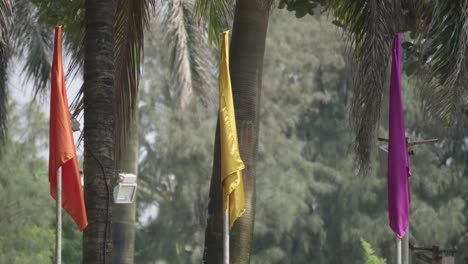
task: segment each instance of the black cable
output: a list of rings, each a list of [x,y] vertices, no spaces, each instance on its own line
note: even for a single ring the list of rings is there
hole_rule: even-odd
[[[104,179],[107,192],[106,211],[105,228],[104,233],[103,252],[103,256],[104,264],[106,264],[106,260],[107,242],[108,222],[109,217],[110,199],[110,190],[106,175],[104,166],[102,162],[96,157],[92,151],[88,148],[86,144],[84,144],[87,150],[95,160],[99,163]]]

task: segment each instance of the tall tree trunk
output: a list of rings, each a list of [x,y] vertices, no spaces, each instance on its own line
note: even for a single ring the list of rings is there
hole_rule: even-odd
[[[205,232],[205,245],[203,262],[208,264],[223,263],[223,215],[222,213],[223,209],[222,198],[223,200],[221,182],[221,162],[220,155],[221,151],[220,146],[220,130],[219,117],[218,119],[215,136],[214,154],[212,175],[209,194],[208,214],[207,225]]]
[[[112,264],[134,264],[135,234],[136,206],[136,201],[131,204],[113,204],[112,209],[113,218],[112,225],[113,251]],[[127,133],[127,140],[123,141],[124,128],[120,128],[120,132],[121,136],[117,137],[120,139],[120,151],[118,151],[116,160],[118,171],[128,173],[137,174],[138,160],[138,126],[137,113],[133,113],[132,128]]]
[[[89,225],[84,231],[83,240],[83,264],[111,263],[112,242],[111,235],[111,199],[112,195],[111,180],[114,175],[114,147],[115,143],[114,112],[114,40],[113,32],[114,0],[85,0],[85,14],[86,30],[84,42],[85,47],[84,64],[84,170],[85,180],[84,193]]]
[[[0,145],[4,144],[6,139],[7,121],[8,99],[7,86],[8,82],[7,73],[8,63],[9,57],[7,53],[7,48],[5,44],[1,43],[3,39],[2,33],[0,33]],[[0,152],[1,154],[1,149]]]
[[[1,0],[0,9],[1,13],[0,14],[0,145],[3,145],[6,141],[7,119],[8,91],[7,93],[8,77],[8,63],[10,59],[10,55],[8,49],[9,39],[8,41],[9,36],[8,31],[11,26],[12,11],[12,7],[13,3],[7,0]],[[1,148],[0,153],[1,155]]]
[[[243,171],[243,176],[246,199],[246,210],[244,214],[234,225],[230,235],[230,263],[249,263],[251,243],[253,232],[255,209],[255,189],[256,161],[258,144],[259,124],[259,117],[261,86],[264,53],[269,14],[269,7],[259,0],[238,0],[236,5],[230,53],[230,69],[239,139],[241,157],[247,168]],[[204,262],[216,264],[221,263],[223,258],[222,241],[222,195],[221,191],[219,128],[218,124],[216,135],[213,171],[210,190],[210,201],[208,211],[208,225],[206,231]]]

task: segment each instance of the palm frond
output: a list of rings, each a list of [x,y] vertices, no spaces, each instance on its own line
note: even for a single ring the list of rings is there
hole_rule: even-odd
[[[34,87],[34,96],[45,91],[50,77],[51,67],[51,63],[50,61],[52,49],[51,37],[52,33],[51,29],[43,25],[37,25],[34,31],[32,31],[28,38],[29,40],[28,48],[26,54],[26,62],[23,71],[27,80],[32,80]]]
[[[0,0],[0,28],[3,30],[9,27],[9,23],[11,20],[12,14],[12,10],[13,4],[12,0]]]
[[[84,57],[84,38],[85,32],[84,5],[84,1],[80,0],[74,0],[69,2],[68,8],[72,9],[68,13],[68,15],[73,14],[72,16],[68,17],[66,22],[64,24],[64,44],[66,48],[67,55],[70,59],[66,75],[66,80],[73,80],[79,72],[83,69]]]
[[[114,25],[115,47],[115,66],[116,112],[117,142],[126,141],[130,129],[137,110],[140,77],[141,73],[141,65],[143,61],[144,34],[144,30],[148,28],[150,19],[154,13],[156,5],[156,0],[134,0],[130,1],[122,0],[118,0],[117,5]],[[84,51],[80,48],[84,35],[83,27],[77,27],[74,31],[80,34],[72,34],[74,40],[69,42],[70,48],[73,52],[69,74],[73,73],[82,68],[81,59]],[[78,118],[84,109],[83,98],[83,88],[82,86],[72,103],[72,118]]]
[[[149,24],[150,18],[154,12],[155,4],[155,0],[134,0],[130,1],[124,0],[119,0],[117,4],[114,28],[115,42],[115,63],[116,81],[115,79],[116,92],[117,126],[119,131],[125,133],[117,136],[125,140],[132,123],[137,110],[139,83],[141,72],[141,65],[143,57],[144,30]]]
[[[26,77],[26,81],[33,80],[34,88],[34,94],[36,95],[40,92],[44,91],[48,82],[51,68],[52,40],[53,32],[51,28],[42,23],[38,23],[36,18],[37,10],[30,1],[24,0],[17,0],[14,9],[15,19],[12,24],[11,35],[16,54],[24,56],[25,60],[25,64],[23,69],[23,73]]]
[[[387,0],[371,0],[361,1],[339,0],[331,0],[328,7],[339,20],[344,30],[346,39],[352,52],[356,69],[353,74],[353,95],[350,113],[350,125],[355,134],[354,147],[358,166],[362,172],[366,172],[370,167],[370,159],[380,114],[380,110],[384,87],[386,87],[387,73],[393,35],[397,32],[399,26],[396,22],[401,14],[401,1]]]
[[[57,24],[64,23],[64,42],[68,56],[72,58],[67,75],[67,79],[71,79],[81,68],[82,60],[82,41],[84,34],[84,14],[81,0],[74,0],[67,2],[67,13],[58,17],[49,17],[48,11],[58,7],[51,7],[49,3],[41,3],[37,6],[30,1],[24,0],[16,0],[13,11],[15,18],[10,31],[11,44],[15,47],[14,51],[18,56],[22,57],[25,61],[23,72],[26,81],[32,81],[34,86],[33,92],[35,96],[47,90],[47,85],[50,77],[51,63],[53,27]]]
[[[443,1],[434,1],[431,9],[426,18],[427,22],[420,35],[419,43],[422,49],[421,58],[428,68],[426,79],[429,83],[424,88],[422,92],[425,103],[425,110],[433,117],[437,117],[453,125],[462,112],[461,106],[463,105],[464,89],[468,81],[468,1],[454,1],[447,0]]]
[[[6,137],[7,125],[7,106],[8,102],[7,91],[7,73],[8,63],[10,56],[8,49],[9,35],[8,30],[11,24],[12,16],[12,11],[13,3],[9,0],[0,0],[0,143],[3,143]]]
[[[208,25],[208,40],[211,45],[214,41],[218,46],[220,37],[222,32],[230,28],[231,23],[233,18],[236,0],[196,0],[194,8],[195,12],[195,15],[198,19],[198,21]],[[271,9],[278,0],[250,0],[258,5],[262,8],[267,9]]]
[[[165,38],[169,49],[171,73],[174,87],[174,94],[179,106],[183,109],[187,108],[192,100],[194,92],[193,89],[197,89],[195,92],[205,105],[210,105],[214,99],[210,90],[213,86],[214,73],[215,69],[213,61],[214,56],[210,51],[207,42],[206,32],[196,22],[192,12],[193,8],[193,1],[189,0],[173,0],[168,2],[166,8],[161,9],[161,13],[163,18],[161,22],[168,28]]]
[[[198,17],[199,21],[205,23],[203,24],[208,24],[208,40],[210,44],[214,42],[218,45],[219,37],[223,31],[228,29],[232,20],[234,12],[235,0],[196,0],[194,8],[195,12],[195,16]]]

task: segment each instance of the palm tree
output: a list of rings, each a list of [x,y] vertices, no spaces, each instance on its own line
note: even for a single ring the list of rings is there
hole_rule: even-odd
[[[116,4],[114,17],[112,17],[113,31],[109,33],[115,38],[113,53],[115,65],[115,75],[119,77],[112,86],[115,90],[115,108],[111,108],[113,115],[108,120],[115,118],[116,133],[115,156],[116,168],[120,171],[136,173],[137,159],[136,155],[137,143],[137,129],[136,122],[138,93],[144,34],[144,29],[148,25],[148,21],[154,10],[155,0],[125,1],[118,0]],[[104,179],[106,185],[104,190],[100,184],[88,186],[88,189],[106,197],[106,210],[104,231],[106,244],[113,243],[112,263],[133,263],[134,247],[135,203],[128,206],[111,204],[108,200],[113,181],[114,173]],[[73,9],[66,14],[60,13],[66,17],[50,23],[58,23],[62,21],[68,21],[67,26],[68,48],[72,53],[72,61],[69,73],[76,72],[82,68],[83,53],[82,42],[83,44],[85,17],[77,15],[84,12],[80,1],[58,3],[57,10],[64,10],[63,5],[67,5]],[[86,83],[81,89],[73,103],[74,112],[73,116],[77,118],[86,108]],[[92,158],[101,163],[86,145],[87,138],[85,134],[85,152],[89,151]],[[53,9],[46,16],[54,15],[53,8],[47,3],[42,9]],[[111,217],[109,205],[115,211]],[[110,252],[106,252],[106,259],[110,259]],[[97,236],[101,235],[91,233],[90,236]],[[102,246],[104,251],[109,246]],[[86,113],[85,115],[85,128],[86,126]],[[108,108],[106,113],[110,114]]]
[[[349,43],[352,42],[354,46],[356,70],[353,73],[353,98],[351,104],[350,124],[356,135],[355,140],[355,149],[358,156],[358,165],[362,170],[366,171],[370,162],[371,139],[375,137],[375,132],[380,116],[380,107],[387,74],[387,67],[389,60],[389,56],[391,49],[391,41],[394,34],[398,32],[397,24],[401,9],[399,1],[394,2],[386,1],[381,2],[372,0],[368,1],[362,1],[354,5],[349,1],[333,0],[328,2],[328,6],[338,19],[342,19]]]
[[[112,190],[110,184],[115,172],[115,132],[114,103],[115,97],[114,78],[115,74],[114,67],[114,47],[115,43],[113,31],[115,8],[115,1],[111,0],[96,1],[89,0],[85,2],[85,24],[84,51],[84,82],[83,86],[84,120],[84,193],[89,225],[84,231],[83,238],[83,263],[111,263],[112,241],[110,233],[111,229],[110,223],[111,215],[111,200]]]
[[[468,28],[468,1],[453,1],[447,0],[432,2],[417,0],[382,1],[370,0],[363,1],[341,0],[280,0],[280,6],[296,12],[296,16],[301,17],[307,13],[312,14],[319,4],[324,6],[336,19],[333,23],[343,28],[346,41],[349,45],[350,54],[353,58],[356,69],[353,74],[353,96],[350,114],[350,124],[355,134],[355,150],[359,167],[364,171],[369,170],[369,165],[373,141],[379,117],[382,94],[386,79],[386,72],[389,55],[391,37],[398,32],[409,32],[412,37],[411,41],[405,43],[409,60],[413,62],[408,72],[418,68],[417,74],[425,81],[422,92],[425,97],[425,111],[431,115],[446,121],[452,125],[460,118],[464,86],[467,80],[468,66],[467,52]]]
[[[131,204],[112,204],[112,243],[113,241],[112,263],[133,264],[134,262],[135,245],[136,201]],[[130,129],[126,132],[124,127],[118,127],[120,142],[117,144],[118,148],[116,155],[117,166],[117,170],[137,175],[138,157],[138,126],[137,111],[135,111],[131,118]],[[127,139],[123,139],[123,132],[128,134],[124,137]]]
[[[462,93],[468,72],[467,54],[468,24],[468,1],[440,1],[433,3],[417,0],[386,1],[372,0],[363,1],[343,0],[282,0],[282,4],[287,5],[289,10],[296,11],[296,16],[300,17],[311,12],[320,4],[326,7],[336,18],[335,23],[343,28],[356,66],[353,86],[354,92],[350,114],[350,122],[355,134],[355,147],[358,165],[364,172],[369,168],[372,145],[379,117],[382,94],[386,79],[386,74],[392,36],[398,32],[410,31],[417,36],[414,47],[417,52],[420,67],[429,70],[428,89],[425,90],[427,97],[427,109],[432,113],[449,120],[453,114],[460,112]],[[209,217],[206,238],[205,262],[216,263],[221,261],[222,218],[220,201],[221,195],[219,173],[219,164],[216,158],[219,154],[219,144],[216,138],[214,167],[210,193]],[[215,1],[211,3],[199,0],[199,8],[210,14],[209,21],[213,24],[226,24],[225,15],[234,1]],[[233,74],[233,86],[237,115],[248,105],[238,98],[239,76]],[[232,58],[239,59],[239,54],[233,55],[236,48],[236,33],[241,34],[233,30]],[[236,18],[239,12],[242,1],[237,1]],[[219,30],[213,29],[210,35],[215,36],[219,35]],[[232,61],[231,72],[236,70],[232,67],[236,62]],[[254,6],[259,1],[254,1],[249,6]],[[257,94],[253,93],[251,98],[257,98]],[[253,23],[253,18],[245,21]],[[246,176],[247,185],[251,184]],[[240,123],[242,123],[241,117],[237,117]],[[254,192],[254,188],[250,188],[249,192]],[[240,127],[239,134],[244,133]],[[255,154],[255,147],[254,151],[246,153]],[[258,40],[263,37],[259,33]],[[245,45],[245,50],[250,47]],[[252,216],[247,214],[247,218]]]
[[[85,174],[90,176],[85,177],[85,193],[89,220],[90,224],[84,233],[83,258],[85,263],[101,263],[110,262],[106,254],[112,250],[109,246],[110,237],[107,233],[110,219],[109,200],[110,194],[106,177],[113,177],[113,148],[114,144],[113,121],[113,33],[112,29],[113,21],[113,1],[95,3],[87,1],[87,24],[85,68],[85,105],[88,109],[85,114]],[[50,55],[52,28],[46,23],[36,20],[40,16],[38,12],[41,7],[34,7],[30,1],[22,0],[12,1],[1,1],[12,6],[14,21],[9,27],[2,27],[2,31],[9,28],[9,42],[2,42],[2,48],[8,44],[14,46],[9,50],[26,54],[26,61],[25,72],[26,78],[34,81],[36,94],[47,86],[50,70]],[[6,98],[2,96],[0,111],[3,117]],[[1,71],[6,71],[7,56],[3,60]],[[72,43],[68,40],[76,40],[80,38],[65,38],[67,44]],[[76,55],[80,51],[75,41]],[[75,1],[67,4],[75,4],[81,2]],[[5,90],[2,82],[2,93]],[[5,13],[2,8],[2,18]],[[111,12],[111,15],[102,15],[107,13]],[[107,117],[107,120],[99,120]],[[97,176],[91,179],[91,175]],[[2,132],[5,127],[1,127]]]
[[[202,27],[198,24],[193,12],[194,6],[194,0],[171,0],[158,7],[158,15],[162,18],[158,26],[164,27],[166,43],[170,56],[169,60],[171,72],[172,86],[174,96],[172,96],[178,107],[184,110],[190,109],[195,97],[201,101],[206,106],[211,107],[215,97],[212,93],[214,86],[213,80],[214,76],[214,71],[213,54],[208,45],[206,37],[206,29]]]
[[[380,1],[372,0],[361,1],[341,0],[320,1],[316,0],[325,4],[330,11],[338,20],[334,22],[343,28],[356,68],[353,74],[353,95],[350,114],[350,124],[355,134],[355,150],[359,167],[365,173],[369,168],[371,153],[380,113],[381,100],[387,77],[386,71],[389,58],[391,38],[398,32],[410,32],[413,37],[412,41],[406,42],[408,54],[412,54],[413,66],[420,68],[418,75],[427,83],[423,86],[422,93],[425,97],[425,110],[432,116],[446,121],[451,126],[455,125],[461,114],[463,91],[467,82],[468,66],[467,47],[468,35],[468,1],[445,1],[430,2],[419,0]],[[303,0],[292,1],[284,0],[290,2],[303,2]]]
[[[115,52],[115,74],[119,77],[116,83],[116,112],[117,140],[115,158],[118,171],[136,172],[137,162],[136,152],[138,148],[137,139],[137,107],[140,66],[143,60],[143,49],[144,29],[149,26],[149,18],[153,15],[155,7],[164,11],[169,6],[170,12],[159,11],[164,18],[160,25],[167,25],[168,45],[172,50],[173,57],[172,62],[174,85],[178,97],[182,98],[181,94],[191,94],[195,83],[202,98],[209,98],[206,89],[210,85],[211,75],[210,57],[201,43],[205,43],[204,33],[193,21],[191,13],[194,4],[190,0],[165,2],[152,0],[124,1],[118,0],[114,20]],[[84,24],[83,7],[81,1],[61,2],[40,2],[38,7],[33,6],[30,1],[16,0],[14,7],[15,17],[22,18],[12,24],[12,38],[18,53],[26,53],[26,64],[25,68],[26,78],[34,81],[35,94],[45,91],[49,77],[50,67],[49,57],[51,43],[50,41],[51,27],[56,24],[65,23],[65,45],[72,55],[72,61],[69,76],[78,72],[83,66],[83,52]],[[115,249],[112,263],[133,263],[134,247],[135,203],[129,206],[113,205],[114,213],[112,226]],[[79,116],[85,105],[83,95],[85,91],[83,86],[74,102],[74,117]],[[187,104],[191,101],[186,95],[184,100],[178,99],[182,107],[182,100]],[[4,0],[6,4],[13,6],[12,2]],[[211,100],[201,100],[208,104]],[[3,16],[5,23],[10,21]],[[4,11],[2,14],[12,15]],[[109,217],[107,225],[111,225]],[[1,29],[8,29],[7,25]],[[1,69],[6,71],[6,66]],[[0,105],[6,106],[6,102]],[[3,109],[0,113],[6,113]]]
[[[131,1],[119,0],[117,8],[117,20],[115,24],[116,44],[116,73],[119,78],[117,85],[117,148],[116,157],[118,170],[137,174],[138,160],[138,111],[137,107],[139,90],[140,66],[143,60],[143,50],[144,28],[149,28],[150,17],[156,10],[159,18],[156,26],[164,28],[166,44],[171,55],[170,61],[174,99],[177,106],[184,110],[190,109],[195,94],[206,105],[210,105],[211,101],[209,93],[212,86],[212,57],[207,48],[204,30],[196,24],[192,13],[193,5],[193,0],[179,0],[165,1],[145,0]],[[113,221],[112,226],[114,250],[112,263],[133,263],[134,259],[135,225],[136,209],[135,202],[130,205],[113,205]]]
[[[6,135],[7,126],[8,84],[8,69],[9,63],[12,57],[17,54],[25,54],[27,59],[23,70],[27,79],[34,78],[35,89],[42,90],[46,86],[50,70],[50,62],[44,63],[39,63],[45,59],[50,59],[50,56],[43,55],[50,55],[43,51],[51,51],[51,45],[45,49],[46,44],[51,44],[51,41],[47,42],[52,34],[52,28],[47,29],[43,23],[37,23],[34,17],[31,1],[21,0],[1,0],[0,5],[0,102],[0,142],[4,139]],[[28,45],[28,49],[24,48]]]
[[[341,22],[348,35],[349,42],[354,44],[355,58],[358,69],[355,74],[355,93],[353,107],[351,114],[353,127],[356,132],[356,149],[361,166],[364,170],[369,162],[370,152],[370,140],[373,136],[380,106],[380,101],[385,74],[388,58],[382,54],[388,53],[391,36],[396,32],[417,28],[414,24],[422,14],[428,16],[427,11],[440,16],[429,16],[434,20],[422,31],[435,35],[442,30],[433,28],[442,18],[443,10],[454,11],[457,4],[448,2],[427,8],[424,4],[418,10],[416,1],[403,1],[399,3],[380,3],[369,0],[356,5],[349,1],[315,1],[327,6]],[[270,1],[254,1],[250,3],[237,0],[231,49],[231,67],[235,100],[239,125],[239,136],[243,158],[248,166],[244,176],[248,201],[248,211],[234,229],[231,238],[231,259],[236,262],[248,262],[250,246],[253,229],[255,186],[255,160],[258,137],[258,113],[261,83],[261,70],[264,48],[264,37],[267,30]],[[222,236],[222,213],[219,201],[221,200],[218,159],[219,155],[218,130],[215,148],[215,157],[210,194],[209,219],[206,234],[205,262],[216,263],[222,258],[220,248]],[[218,1],[219,5],[211,5],[205,1],[198,1],[197,6],[198,10],[215,10],[209,18],[213,25],[225,24],[233,1]],[[175,17],[180,13],[183,18],[183,4],[189,1],[171,1],[170,7],[182,7],[165,13]],[[179,71],[187,68],[187,64],[183,62],[187,56],[182,54],[173,58]],[[181,90],[177,92],[181,106],[185,108],[186,97],[192,96],[190,90]],[[190,87],[190,77],[179,77],[180,87]],[[210,32],[211,38],[217,38],[220,27],[214,26]],[[257,19],[249,21],[249,13],[257,13]],[[183,38],[176,38],[178,45],[185,43]],[[460,25],[453,19],[452,28]],[[244,58],[257,58],[252,62]],[[180,29],[175,22],[173,29]],[[465,33],[458,29],[461,36]],[[439,37],[439,43],[445,41]],[[256,72],[251,76],[247,72]],[[362,50],[372,50],[366,53]],[[449,47],[458,47],[454,44]],[[184,51],[185,47],[178,49]],[[460,61],[457,65],[463,65]]]
[[[7,66],[9,58],[8,45],[8,29],[10,25],[12,18],[12,2],[9,0],[1,0],[0,3],[0,143],[3,143],[6,135],[7,107]]]
[[[5,136],[8,98],[7,88],[7,75],[9,62],[12,58],[17,57],[24,60],[23,73],[26,81],[31,79],[34,87],[33,92],[35,96],[47,90],[50,73],[51,65],[50,59],[52,52],[52,45],[53,27],[56,24],[57,18],[52,16],[51,12],[38,12],[43,11],[47,5],[47,11],[51,11],[60,2],[55,2],[51,5],[42,2],[34,3],[40,6],[35,6],[31,1],[25,0],[2,0],[0,4],[0,23],[1,28],[0,39],[0,65],[1,79],[0,90],[0,139]],[[67,2],[67,9],[69,13],[63,15],[70,17],[67,27],[67,31],[74,30],[81,28],[80,21],[77,9],[81,7],[80,1]],[[80,37],[80,34],[69,34],[64,38],[66,47],[72,52],[72,57],[79,57],[81,50],[81,42],[75,36]]]
[[[231,77],[238,130],[241,156],[246,166],[243,176],[246,199],[246,212],[235,224],[232,230],[230,238],[230,258],[232,263],[248,263],[250,258],[250,251],[253,232],[255,209],[255,183],[257,150],[258,144],[260,98],[261,92],[263,60],[268,22],[272,1],[253,0],[223,1],[200,1],[196,5],[202,14],[211,14],[207,19],[212,22],[211,34],[212,38],[218,38],[220,29],[228,21],[223,14],[228,14],[232,4],[235,4],[230,56],[230,65]],[[216,130],[213,170],[210,189],[210,196],[208,210],[208,224],[206,229],[204,263],[222,263],[223,258],[222,241],[222,227],[223,223],[221,179],[220,174],[219,124]]]
[[[116,83],[116,130],[117,140],[115,157],[117,170],[137,175],[138,159],[138,111],[137,107],[139,90],[140,69],[143,58],[143,49],[144,31],[149,25],[150,16],[154,13],[155,0],[140,0],[130,1],[120,0],[117,2],[116,19],[114,26],[114,32],[116,39],[115,65]],[[135,226],[136,210],[136,202],[128,205],[118,204],[112,204],[112,232],[113,250],[111,263],[121,263],[130,264],[134,263]]]

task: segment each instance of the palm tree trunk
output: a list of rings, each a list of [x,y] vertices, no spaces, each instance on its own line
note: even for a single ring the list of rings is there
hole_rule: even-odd
[[[7,88],[8,82],[7,73],[8,63],[10,58],[8,50],[8,36],[9,38],[8,30],[11,25],[12,7],[12,2],[7,0],[0,0],[0,66],[0,145],[4,144],[6,139],[7,121],[7,113],[8,97]]]
[[[246,199],[246,213],[235,223],[230,236],[230,263],[249,263],[251,243],[253,232],[255,209],[255,182],[256,168],[255,170],[258,143],[261,84],[266,36],[270,11],[268,6],[260,0],[238,0],[236,5],[230,53],[230,69],[239,138],[241,157],[247,168],[243,171],[243,176]],[[222,213],[222,198],[220,177],[220,158],[219,129],[218,125],[216,134],[213,171],[210,190],[210,201],[208,211],[208,223],[206,231],[204,263],[222,263]]]
[[[7,121],[8,99],[7,86],[8,82],[7,77],[7,73],[8,63],[9,57],[7,53],[7,48],[5,44],[1,43],[3,39],[0,37],[0,145],[3,145],[5,143],[7,126]],[[0,35],[1,37],[1,32]]]
[[[112,263],[115,264],[134,264],[135,238],[136,203],[135,201],[131,204],[113,204],[112,209],[112,214],[113,218],[112,225],[113,250]],[[124,128],[120,128],[120,149],[116,156],[118,171],[135,174],[137,174],[138,160],[138,124],[136,116],[138,116],[134,112],[132,120],[132,127],[127,132],[127,138],[125,142],[122,135]]]
[[[220,146],[220,134],[219,117],[218,119],[215,136],[214,154],[212,175],[209,194],[208,214],[207,225],[205,232],[205,243],[203,263],[212,264],[223,263],[223,214],[221,178],[221,162],[220,155],[221,151]]]
[[[83,240],[83,263],[95,264],[100,263],[111,263],[112,243],[111,234],[111,205],[112,189],[110,185],[112,177],[114,177],[114,147],[115,143],[114,112],[114,40],[113,32],[114,0],[85,0],[85,13],[86,30],[84,42],[85,47],[84,60],[84,168],[85,181],[84,192],[89,225],[84,231]]]
[[[8,96],[7,90],[8,80],[8,62],[10,59],[8,52],[8,35],[9,37],[8,31],[11,25],[12,7],[12,2],[8,0],[0,0],[0,144],[4,144],[6,137],[7,124]]]

